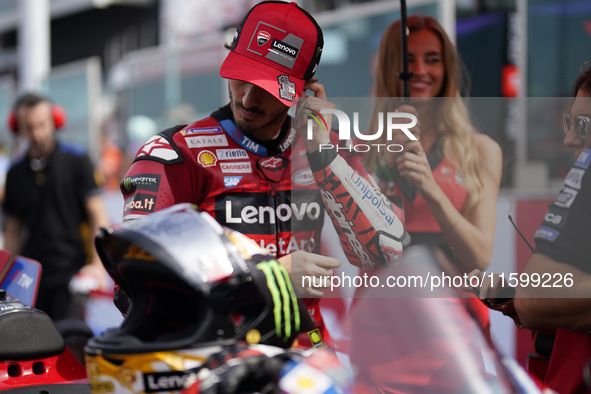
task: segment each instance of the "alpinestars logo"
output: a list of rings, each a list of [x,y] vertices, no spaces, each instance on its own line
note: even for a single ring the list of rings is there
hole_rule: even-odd
[[[163,161],[173,161],[179,158],[178,154],[171,145],[165,138],[158,135],[155,135],[148,140],[137,153],[136,158],[144,156],[149,156],[153,158],[157,158]]]
[[[261,167],[271,169],[277,169],[283,167],[282,165],[285,161],[281,158],[275,157],[271,157],[271,158],[264,160],[260,162]]]
[[[289,76],[284,74],[280,74],[277,78],[278,82],[280,86],[279,90],[279,94],[280,98],[290,101],[294,101],[293,100],[296,94],[295,89],[295,83],[289,80]]]

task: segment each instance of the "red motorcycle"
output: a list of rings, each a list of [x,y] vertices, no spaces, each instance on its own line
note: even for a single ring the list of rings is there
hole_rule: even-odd
[[[274,393],[318,392],[465,393],[541,393],[541,389],[515,361],[496,352],[486,340],[454,289],[442,288],[427,293],[420,286],[388,287],[388,277],[407,278],[441,274],[447,262],[433,250],[423,247],[410,248],[399,264],[380,272],[377,278],[384,286],[369,287],[353,305],[345,324],[349,334],[349,348],[338,363],[330,350],[314,350],[302,353],[289,349],[289,342],[276,338],[278,333],[293,339],[297,331],[295,313],[306,310],[288,295],[288,285],[272,257],[242,235],[222,227],[206,214],[195,210],[189,203],[175,206],[103,231],[97,239],[97,250],[108,272],[131,299],[131,306],[121,326],[92,339],[86,348],[87,363],[93,394],[103,393],[132,394],[154,391],[185,394],[251,392]]]
[[[242,235],[219,226],[212,218],[184,204],[103,231],[97,239],[97,249],[108,272],[129,296],[131,305],[122,325],[90,340],[86,347],[86,370],[65,346],[63,338],[47,315],[22,301],[34,299],[40,269],[38,263],[20,258],[12,260],[0,252],[0,286],[11,291],[0,291],[0,389],[9,393],[70,394],[97,393],[137,394],[147,392],[206,394],[243,392],[280,393],[312,392],[323,393],[355,392],[424,393],[541,393],[542,388],[512,359],[499,354],[486,340],[454,290],[441,287],[430,293],[416,285],[392,287],[390,278],[414,278],[437,275],[448,268],[437,252],[425,247],[410,248],[398,265],[382,270],[373,282],[385,285],[367,288],[354,303],[344,324],[349,336],[348,350],[338,358],[329,350],[293,351],[289,346],[300,330],[312,330],[304,305],[294,298],[287,275],[274,259]]]
[[[3,393],[18,394],[79,394],[90,393],[85,367],[74,356],[65,345],[64,338],[48,315],[33,307],[37,291],[41,268],[38,262],[18,256],[13,259],[6,251],[0,251],[0,389]]]

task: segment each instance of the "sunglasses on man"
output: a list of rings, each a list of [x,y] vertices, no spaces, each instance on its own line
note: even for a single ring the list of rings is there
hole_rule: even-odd
[[[563,113],[563,128],[566,135],[573,126],[575,132],[578,137],[583,138],[587,138],[591,133],[591,116],[582,115],[578,115],[574,116],[567,113]]]

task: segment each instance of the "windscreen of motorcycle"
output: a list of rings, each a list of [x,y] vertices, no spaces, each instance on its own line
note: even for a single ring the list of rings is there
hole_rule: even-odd
[[[401,393],[497,393],[540,392],[524,370],[519,374],[508,370],[500,355],[486,338],[470,312],[466,302],[467,297],[473,297],[468,287],[443,284],[433,287],[427,278],[455,275],[449,268],[453,267],[438,250],[423,246],[414,246],[405,251],[402,261],[398,265],[383,270],[372,279],[375,286],[364,288],[363,297],[354,301],[347,317],[348,336],[350,340],[347,355],[355,372],[354,391],[363,392],[365,388],[380,392]],[[524,379],[519,382],[514,378],[520,374]],[[534,387],[533,391],[522,390],[526,387]]]

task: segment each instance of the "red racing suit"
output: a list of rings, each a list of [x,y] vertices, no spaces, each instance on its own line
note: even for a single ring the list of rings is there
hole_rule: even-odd
[[[143,145],[121,183],[121,190],[124,196],[124,219],[130,219],[137,215],[145,215],[178,203],[189,202],[208,212],[221,224],[245,234],[274,255],[281,257],[298,250],[319,253],[320,234],[326,208],[336,228],[345,252],[351,263],[367,269],[374,269],[398,258],[408,237],[402,225],[402,212],[384,197],[374,186],[359,157],[353,154],[345,160],[334,151],[315,152],[308,157],[302,140],[287,118],[278,137],[270,143],[263,143],[244,133],[234,123],[229,105],[215,112],[209,117],[186,126],[178,126],[155,135]],[[320,333],[326,342],[329,337],[320,314],[319,299],[308,299],[306,303]],[[323,345],[311,341],[305,334],[298,338],[300,346]]]

